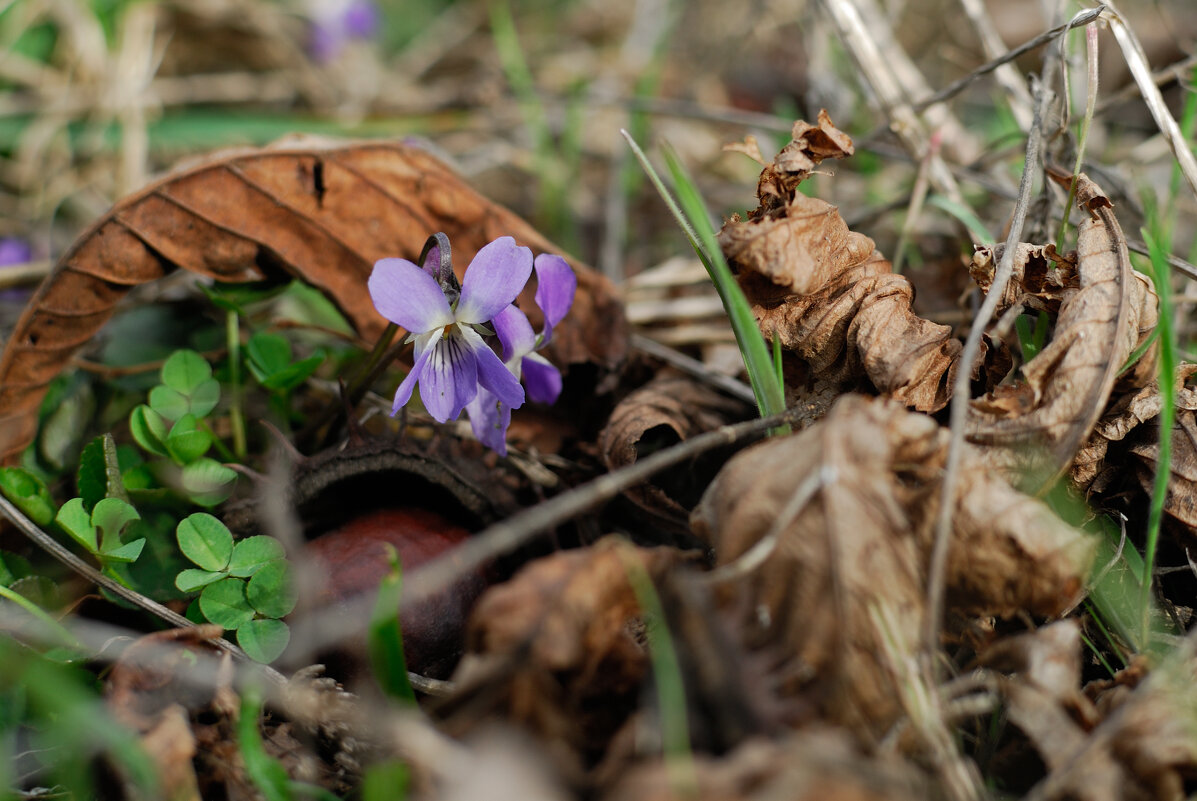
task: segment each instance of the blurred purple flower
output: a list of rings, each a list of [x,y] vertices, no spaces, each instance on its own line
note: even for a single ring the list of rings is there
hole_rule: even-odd
[[[28,241],[15,237],[2,237],[0,241],[0,266],[23,264],[32,261],[32,249]]]
[[[539,335],[535,334],[525,314],[513,305],[509,305],[490,321],[502,346],[504,363],[514,376],[523,379],[527,389],[527,397],[536,402],[550,404],[556,401],[562,389],[562,378],[558,369],[536,352],[550,343],[553,328],[569,313],[576,288],[576,277],[567,262],[558,255],[542,254],[535,259],[535,269],[538,281],[535,299],[544,316],[544,328]],[[502,455],[506,455],[506,432],[510,423],[511,407],[484,387],[466,407],[475,436],[484,444]]]
[[[316,61],[323,63],[334,60],[350,39],[368,39],[374,37],[380,25],[381,13],[374,0],[310,0],[308,5],[312,26],[309,43],[309,52]]]
[[[376,309],[384,317],[409,331],[415,345],[413,369],[398,387],[393,403],[392,416],[409,401],[417,382],[425,408],[439,423],[458,418],[463,408],[485,390],[506,406],[519,408],[525,400],[519,381],[489,347],[478,330],[509,306],[527,282],[533,268],[532,252],[509,236],[496,239],[479,250],[466,272],[459,296],[454,286],[446,288],[439,283],[430,266],[440,263],[440,248],[433,248],[424,260],[424,268],[404,259],[386,258],[377,262],[367,284]]]

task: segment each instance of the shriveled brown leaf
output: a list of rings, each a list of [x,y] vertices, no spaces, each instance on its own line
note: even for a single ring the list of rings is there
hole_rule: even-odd
[[[642,639],[639,605],[628,577],[629,560],[637,560],[654,579],[681,558],[680,552],[669,548],[640,549],[611,536],[590,547],[553,554],[530,563],[510,581],[490,588],[479,600],[472,613],[467,632],[467,651],[453,677],[462,688],[446,709],[461,707],[468,712],[466,724],[478,719],[477,703],[497,707],[510,722],[523,725],[557,747],[559,756],[568,763],[577,754],[594,757],[634,707],[649,661]]]
[[[972,442],[1008,451],[1015,463],[1041,463],[1048,473],[1058,473],[1068,467],[1100,418],[1121,370],[1138,344],[1146,339],[1155,323],[1155,297],[1147,280],[1132,270],[1125,239],[1108,199],[1095,183],[1082,174],[1077,177],[1077,202],[1082,211],[1078,237],[1077,290],[1064,295],[1051,342],[1022,368],[1025,383],[1018,388],[1019,403],[996,403],[992,396],[971,405],[967,430]],[[1021,269],[1024,280],[1039,273],[1035,266],[1045,262],[1046,249],[1026,248],[1017,254],[1028,259]],[[1150,376],[1152,359],[1146,358],[1136,373],[1143,382]],[[1039,449],[1046,451],[1046,463],[1040,462]]]
[[[643,455],[674,445],[691,437],[734,421],[745,410],[742,403],[732,400],[708,386],[678,373],[666,370],[619,402],[599,436],[598,449],[607,467],[612,470],[632,464]],[[655,520],[671,526],[686,526],[690,509],[707,482],[695,473],[697,465],[687,464],[675,471],[658,476],[653,482],[629,490],[625,495]]]
[[[1158,422],[1149,432],[1139,430],[1142,425],[1157,419],[1162,403],[1157,380],[1123,396],[1111,406],[1079,453],[1072,467],[1071,478],[1080,487],[1103,484],[1098,478],[1103,469],[1107,453],[1113,444],[1125,441],[1131,443],[1130,447],[1145,465],[1153,470],[1158,449],[1152,450],[1152,443],[1158,443]],[[1197,391],[1188,386],[1197,369],[1197,365],[1180,364],[1175,374],[1174,405],[1182,419],[1185,411],[1197,411]],[[1174,449],[1172,469],[1176,472],[1173,489],[1179,492],[1185,482],[1197,481],[1197,469],[1189,470],[1180,465],[1187,460],[1184,454]],[[1174,424],[1174,448],[1185,448],[1183,424],[1178,419]],[[1120,463],[1109,466],[1108,470],[1121,471],[1126,465]]]
[[[1062,301],[1078,290],[1075,254],[1058,254],[1054,244],[1038,245],[1018,243],[1013,262],[1013,271],[994,313],[1000,316],[1019,303],[1027,309],[1058,313]],[[976,248],[968,271],[974,281],[985,293],[989,293],[995,272],[1004,250],[1003,245]]]
[[[1163,509],[1171,516],[1192,529],[1197,529],[1197,412],[1191,409],[1179,409],[1176,414],[1171,439],[1172,446],[1168,485]],[[1160,425],[1158,417],[1136,431],[1129,445],[1129,453],[1136,458],[1135,473],[1144,492],[1150,495],[1154,490],[1155,477],[1159,466]]]
[[[874,801],[927,798],[932,789],[910,765],[861,754],[840,731],[816,727],[799,731],[781,741],[751,740],[722,758],[696,757],[694,761],[694,786],[692,794],[679,794],[678,777],[686,775],[681,767],[656,761],[634,768],[602,797],[608,801],[672,801],[680,797],[701,801],[765,801],[769,799],[787,799],[791,801]]]
[[[179,704],[194,710],[211,702],[213,692],[197,686],[192,682],[177,680],[176,671],[188,664],[188,649],[200,649],[216,654],[216,650],[207,641],[220,637],[223,631],[219,626],[206,624],[190,628],[165,630],[145,635],[128,647],[110,671],[105,686],[106,702],[116,718],[131,728],[144,732],[156,725],[162,711]]]
[[[1133,691],[1118,693],[1120,703],[1102,707],[1110,712],[1103,721],[1067,754],[1060,753],[1048,763],[1053,769],[1028,797],[1048,801],[1075,799],[1087,801],[1134,801],[1150,799],[1182,799],[1186,797],[1184,779],[1197,769],[1197,707],[1192,690],[1197,673],[1193,644],[1190,638],[1171,654]],[[1058,750],[1058,741],[1044,749]]]
[[[1075,620],[1070,619],[1056,622],[1031,632],[1001,639],[979,656],[978,663],[1005,672],[1016,673],[1054,698],[1072,700],[1079,696],[1081,676],[1081,645],[1080,629]]]
[[[800,362],[810,385],[835,385],[847,391],[867,383],[880,392],[921,411],[936,411],[946,405],[961,344],[952,337],[950,328],[921,319],[910,310],[914,291],[906,278],[893,274],[891,265],[875,249],[872,239],[849,230],[835,206],[797,192],[797,186],[823,158],[851,155],[851,141],[821,113],[819,127],[796,123],[794,138],[763,171],[758,187],[759,207],[745,220],[734,218],[725,223],[718,239],[748,298],[764,337],[779,340],[791,361]]]
[[[481,245],[506,234],[537,252],[557,252],[555,247],[515,214],[483,198],[462,178],[423,149],[394,142],[335,142],[301,137],[266,148],[225,151],[180,168],[117,204],[66,251],[29,303],[0,357],[0,459],[11,459],[34,437],[37,408],[49,382],[110,317],[116,304],[132,288],[180,268],[223,281],[240,282],[287,274],[305,281],[329,295],[366,339],[374,338],[387,323],[374,311],[365,283],[376,259],[391,256],[417,258],[428,235],[443,230],[451,239],[456,269],[463,271]],[[549,357],[561,366],[588,361],[608,370],[621,362],[627,350],[627,330],[620,302],[609,280],[574,261],[579,286],[571,313],[555,330]],[[537,325],[532,285],[520,297]]]
[[[882,606],[892,611],[895,638],[901,652],[916,652],[925,596],[924,573],[930,549],[949,434],[926,416],[909,412],[896,402],[847,396],[821,421],[800,434],[759,443],[731,459],[707,491],[692,520],[696,533],[712,545],[718,565],[731,565],[772,532],[778,534],[773,551],[739,582],[756,614],[745,623],[752,642],[774,642],[795,664],[783,687],[785,694],[808,693],[817,698],[830,718],[876,736],[898,717],[900,695],[881,657],[882,646],[869,609]],[[955,530],[947,571],[948,605],[964,612],[1007,615],[1023,610],[1046,615],[1060,612],[1078,593],[1093,550],[1089,539],[1064,524],[1044,505],[1013,490],[989,469],[982,453],[966,447],[955,494]],[[805,507],[786,509],[797,494],[817,486]]]

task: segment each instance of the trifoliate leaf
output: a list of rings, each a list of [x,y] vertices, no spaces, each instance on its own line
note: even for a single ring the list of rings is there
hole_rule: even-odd
[[[245,582],[239,579],[226,578],[204,587],[199,599],[199,608],[208,620],[228,630],[236,630],[254,617],[254,611],[250,606],[245,595]]]
[[[275,619],[253,619],[237,628],[237,641],[241,648],[254,660],[263,663],[272,662],[280,656],[289,644],[290,636],[289,627],[283,621]]]
[[[193,513],[179,523],[176,529],[176,534],[180,549],[191,561],[206,571],[221,571],[226,568],[233,553],[233,537],[227,527],[218,519],[208,513]]]
[[[273,537],[265,535],[256,535],[241,540],[236,543],[228,568],[228,574],[235,577],[248,578],[268,563],[281,559],[286,555],[281,542]]]
[[[290,613],[296,605],[298,597],[290,566],[286,561],[278,560],[265,565],[249,579],[246,589],[246,596],[251,606],[264,617],[280,618]]]

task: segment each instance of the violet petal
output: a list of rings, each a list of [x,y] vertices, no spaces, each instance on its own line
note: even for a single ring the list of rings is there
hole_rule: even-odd
[[[501,403],[495,395],[487,390],[480,389],[475,399],[468,404],[466,408],[474,435],[482,444],[503,456],[507,454],[506,434],[511,418],[511,408]]]
[[[502,346],[502,360],[508,363],[533,351],[536,344],[536,336],[525,314],[513,305],[509,305],[494,316],[490,322]]]
[[[410,399],[417,382],[424,371],[432,353],[432,348],[441,337],[444,329],[438,328],[419,337],[415,345],[416,358],[411,370],[398,387],[394,398],[391,416],[395,416],[401,407],[405,405]]]
[[[544,326],[542,344],[547,343],[551,337],[552,328],[567,315],[572,305],[577,283],[576,275],[563,257],[553,254],[541,254],[535,258],[535,268],[538,281],[534,299],[543,312],[545,322]]]
[[[528,354],[523,360],[522,365],[523,378],[527,389],[527,398],[538,403],[551,404],[556,401],[562,391],[562,377],[558,369],[538,354]]]
[[[375,307],[382,316],[411,332],[420,333],[454,323],[454,318],[444,294],[434,278],[410,261],[397,258],[383,258],[376,263],[368,281],[368,289]]]
[[[464,341],[472,351],[477,363],[477,383],[497,396],[498,400],[512,408],[519,408],[524,403],[524,391],[518,380],[476,332],[463,327],[461,331]]]
[[[466,271],[462,286],[461,296],[456,311],[456,320],[467,323],[486,323],[511,303],[523,288],[531,274],[533,261],[530,249],[516,245],[514,237],[506,236],[492,241],[480,249]]]
[[[439,422],[443,423],[457,418],[467,403],[475,397],[478,387],[478,361],[473,350],[461,334],[474,332],[455,329],[430,348],[432,355],[420,379],[420,395],[429,414]]]

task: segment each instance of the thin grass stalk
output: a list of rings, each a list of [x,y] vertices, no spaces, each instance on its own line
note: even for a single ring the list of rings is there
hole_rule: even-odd
[[[668,780],[676,796],[680,798],[694,797],[699,789],[690,739],[686,695],[680,663],[667,626],[667,619],[654,583],[643,564],[630,548],[620,548],[619,552],[630,584],[646,620],[646,636],[653,677],[658,697],[662,744]]]
[[[942,140],[942,131],[936,130],[930,134],[926,153],[920,163],[907,211],[895,249],[892,270],[895,274],[901,274],[904,263],[906,251],[911,233],[921,213],[928,194],[930,166],[933,160],[938,154]]]
[[[684,212],[634,139],[623,130],[625,138],[653,184],[687,237],[711,278],[728,314],[762,418],[785,412],[784,391],[776,379],[772,360],[746,298],[734,278],[718,244],[706,210],[694,187],[673,155],[667,151],[666,156],[671,168],[681,203],[686,207]]]
[[[1046,87],[1035,84],[1036,101],[1034,123],[1028,136],[1023,173],[1003,255],[995,271],[990,289],[977,314],[959,359],[959,366],[953,382],[953,394],[949,409],[950,439],[940,494],[934,539],[928,572],[927,610],[923,629],[924,665],[929,681],[937,671],[935,655],[938,649],[938,633],[943,620],[948,552],[950,547],[955,496],[964,444],[964,430],[969,407],[970,368],[979,353],[981,339],[1013,273],[1014,257],[1027,217],[1033,180],[1033,173],[1039,162],[1039,150],[1042,137],[1042,126],[1051,94]]]
[[[1149,248],[1159,305],[1160,352],[1158,381],[1161,405],[1158,419],[1160,432],[1159,449],[1148,520],[1140,594],[1140,603],[1142,634],[1142,648],[1146,650],[1150,644],[1150,604],[1153,581],[1153,571],[1166,496],[1171,477],[1172,432],[1175,415],[1175,392],[1176,348],[1170,285],[1170,274],[1167,261],[1163,256],[1168,250],[1167,231],[1158,231],[1164,238],[1158,239],[1150,230],[1144,229],[1142,234]],[[1154,227],[1166,227],[1157,219]]]
[[[1095,113],[1099,79],[1099,47],[1098,32],[1095,24],[1091,24],[1086,27],[1087,71],[1087,87],[1086,110],[1079,127],[1077,153],[1072,172],[1073,176],[1064,208],[1056,243],[1057,250],[1062,252],[1064,237],[1066,233],[1075,197],[1078,176],[1082,169],[1091,123]]]
[[[1133,32],[1124,22],[1121,14],[1111,2],[1107,2],[1103,16],[1108,22],[1117,42],[1122,50],[1125,61],[1156,123],[1173,153],[1179,168],[1193,192],[1197,195],[1197,160],[1189,146],[1188,138],[1183,135],[1176,121],[1172,116],[1154,79],[1149,63],[1139,41]]]
[[[226,336],[230,377],[230,405],[229,412],[233,443],[233,452],[238,462],[244,462],[247,456],[247,444],[245,420],[242,405],[242,386],[239,317],[238,313],[230,309],[226,313]]]

